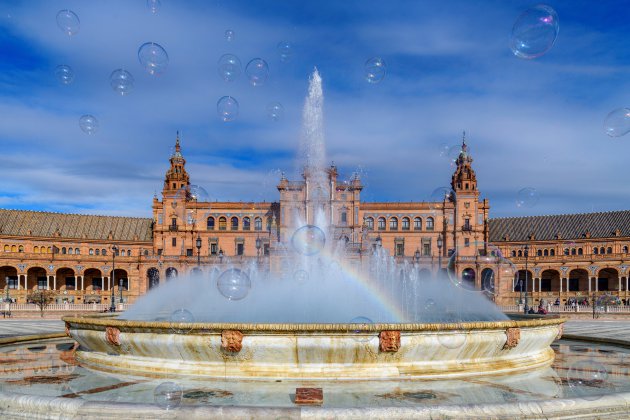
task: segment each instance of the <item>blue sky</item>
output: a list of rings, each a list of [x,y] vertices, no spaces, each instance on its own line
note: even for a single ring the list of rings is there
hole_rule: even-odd
[[[489,198],[493,217],[630,209],[630,188],[626,178],[630,135],[614,139],[603,133],[603,119],[614,109],[630,106],[630,13],[626,2],[549,2],[559,16],[560,30],[555,44],[545,55],[529,61],[514,56],[509,47],[509,37],[516,18],[534,3],[499,1],[374,2],[358,1],[163,1],[157,14],[150,13],[144,0],[106,1],[5,1],[0,4],[0,99],[3,182],[0,186],[0,207],[96,214],[150,216],[152,195],[160,191],[177,130],[181,131],[181,142],[192,184],[203,186],[213,200],[275,200],[280,171],[296,179],[302,106],[313,66],[323,75],[327,153],[345,178],[358,170],[365,184],[363,198],[368,201],[426,201],[435,189],[449,184],[452,168],[447,157],[440,156],[441,147],[460,144],[462,130],[466,130],[482,197]],[[244,68],[248,61],[259,56],[269,62],[269,80],[262,86],[251,86],[243,74],[233,82],[225,82],[218,76],[217,61],[225,53],[237,54]],[[136,58],[139,46],[149,41],[161,44],[171,57],[167,70],[158,77],[147,74]],[[134,90],[124,98],[111,89],[108,75],[117,68],[126,68],[135,78]],[[236,120],[225,124],[217,117],[216,102],[225,94],[237,98],[241,109]],[[55,16],[60,9],[72,9],[81,19],[80,31],[70,38],[57,27]],[[383,57],[388,71],[383,81],[373,85],[364,80],[364,64],[370,57]],[[97,116],[101,128],[90,136],[79,130],[78,120],[83,113]],[[70,65],[77,76],[71,85],[59,85],[53,73],[60,64]],[[534,187],[540,198],[534,206],[517,207],[517,191]],[[266,118],[265,109],[270,102],[282,102],[285,113],[278,122]],[[281,62],[276,46],[281,40],[293,43],[293,53],[289,62]],[[228,43],[223,35],[230,28],[236,37]]]

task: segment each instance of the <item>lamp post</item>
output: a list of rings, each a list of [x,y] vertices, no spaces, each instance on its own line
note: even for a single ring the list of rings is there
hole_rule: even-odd
[[[443,245],[443,238],[441,232],[438,236],[437,240],[438,254],[438,276],[439,278],[440,271],[442,268],[441,260],[442,258],[442,254],[441,250]]]
[[[115,312],[116,309],[115,304],[114,288],[115,280],[115,257],[118,250],[118,247],[114,244],[111,249],[112,249],[112,275],[110,281],[111,298],[110,307],[110,312]]]
[[[518,280],[519,292],[519,305],[523,303],[523,295],[522,297],[523,289],[523,280],[519,278]]]
[[[378,248],[381,248],[382,246],[382,239],[379,234],[376,239],[375,241]]]
[[[220,249],[218,254],[220,263],[221,265],[223,261],[224,254],[222,249]]]
[[[196,247],[198,252],[197,259],[197,267],[199,270],[200,264],[200,250],[202,245],[202,241],[199,235],[198,236],[196,240]]]
[[[417,249],[414,254],[414,259],[416,264],[418,264],[421,255],[419,249]]]
[[[526,244],[525,247],[524,251],[525,261],[525,297],[524,312],[526,313],[529,311],[528,300],[527,292],[528,288],[528,260],[529,248],[529,244]]]
[[[255,245],[257,252],[257,260],[260,260],[260,258],[262,243],[260,237],[258,236],[255,241]]]

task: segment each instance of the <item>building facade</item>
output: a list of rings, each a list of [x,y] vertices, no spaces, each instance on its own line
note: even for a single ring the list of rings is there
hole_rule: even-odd
[[[115,301],[131,302],[161,283],[195,271],[204,273],[254,262],[263,269],[273,271],[280,269],[284,246],[295,228],[291,221],[299,218],[312,223],[312,208],[316,205],[326,213],[331,224],[329,235],[345,244],[345,255],[361,266],[375,247],[384,247],[398,262],[412,264],[421,276],[433,276],[441,270],[447,273],[443,278],[485,291],[499,304],[514,304],[527,296],[533,304],[543,299],[565,303],[605,295],[628,302],[628,277],[626,261],[630,244],[630,211],[586,214],[489,219],[490,206],[487,199],[481,199],[471,158],[464,141],[451,180],[451,190],[438,202],[361,202],[362,185],[359,176],[340,182],[335,165],[327,169],[328,187],[316,194],[309,190],[309,174],[305,173],[302,180],[292,181],[282,176],[277,186],[279,197],[277,202],[208,202],[190,181],[178,137],[164,181],[161,198],[153,197],[152,218],[97,216],[0,209],[0,287],[9,298],[25,303],[29,292],[39,289],[51,289],[58,292],[58,302],[87,303],[111,303],[112,293]]]

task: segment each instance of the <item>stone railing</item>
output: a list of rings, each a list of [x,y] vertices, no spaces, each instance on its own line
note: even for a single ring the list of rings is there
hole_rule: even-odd
[[[94,303],[92,304],[55,304],[47,305],[44,309],[45,312],[50,311],[87,311],[102,312],[110,308],[110,304],[98,304]],[[40,311],[40,307],[35,304],[11,303],[13,304],[2,303],[0,306],[3,310],[18,311]],[[130,306],[126,304],[117,304],[117,310],[122,310],[126,309]]]

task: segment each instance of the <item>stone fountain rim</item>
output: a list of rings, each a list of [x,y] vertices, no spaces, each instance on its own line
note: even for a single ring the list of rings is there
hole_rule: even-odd
[[[157,330],[184,330],[190,333],[197,331],[201,332],[230,330],[268,332],[337,332],[344,333],[357,330],[358,326],[362,332],[377,332],[385,330],[391,330],[413,332],[468,331],[479,330],[503,330],[509,328],[530,328],[560,325],[566,322],[567,318],[555,317],[499,321],[487,321],[452,323],[323,323],[304,324],[282,323],[181,323],[158,321],[117,320],[114,316],[105,316],[83,315],[81,316],[65,316],[61,318],[67,325],[80,326],[89,326],[93,329],[104,329],[108,327],[115,327],[122,331],[142,329]]]

